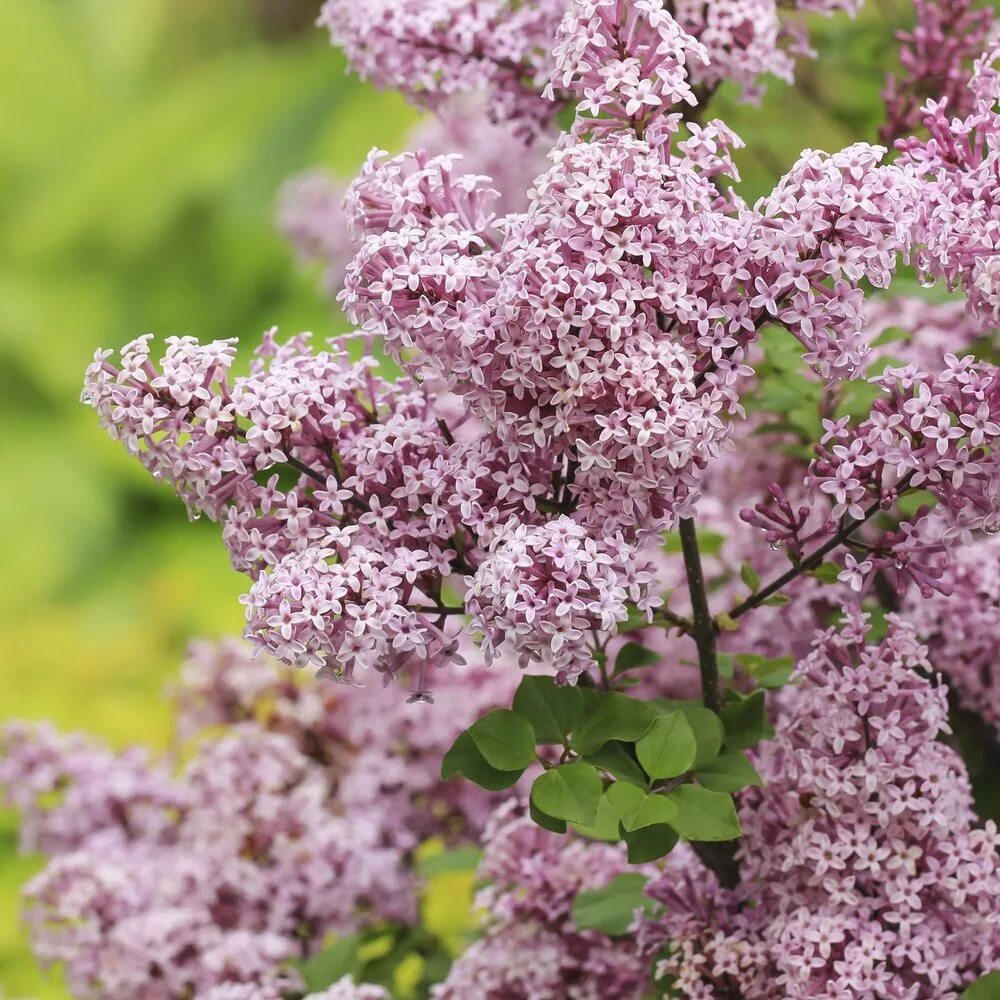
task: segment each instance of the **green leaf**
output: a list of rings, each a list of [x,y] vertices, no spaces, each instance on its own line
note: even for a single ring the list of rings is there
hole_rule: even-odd
[[[622,743],[615,741],[610,741],[593,754],[588,754],[584,759],[618,779],[645,789],[648,783],[646,775],[641,768]]]
[[[791,603],[791,598],[786,595],[780,594],[775,594],[763,600],[762,604],[766,606],[785,606]]]
[[[604,888],[579,892],[573,903],[572,914],[578,930],[597,930],[612,936],[625,935],[634,918],[635,911],[640,909],[647,913],[651,913],[656,903],[644,894],[647,877],[635,872],[627,872],[617,876]]]
[[[1000,1000],[1000,971],[993,971],[979,978],[966,989],[962,994],[961,1000]]]
[[[665,856],[670,853],[678,841],[678,834],[671,826],[663,825],[656,825],[641,828],[627,833],[625,837],[628,861],[632,864],[642,864]]]
[[[564,834],[567,829],[567,824],[565,820],[557,819],[546,814],[537,807],[533,799],[529,803],[529,813],[530,817],[536,824],[542,828],[558,834]]]
[[[721,717],[725,731],[725,745],[730,749],[746,749],[773,735],[773,731],[767,719],[765,709],[765,691],[758,690],[744,698],[734,697],[723,709]]]
[[[635,642],[630,641],[625,644],[619,652],[616,658],[614,672],[615,677],[628,671],[654,665],[660,662],[662,655]]]
[[[609,787],[605,795],[625,830],[632,830],[633,822],[647,796],[645,791],[630,784],[622,782],[616,782]]]
[[[522,770],[535,760],[535,734],[530,722],[510,709],[496,709],[476,720],[467,730],[483,757],[490,766],[500,771]]]
[[[632,830],[637,830],[645,827],[672,823],[678,812],[676,805],[662,794],[655,793],[647,795],[632,820]]]
[[[633,786],[622,783],[617,783],[609,788],[605,796],[625,831],[630,832],[647,826],[669,824],[677,814],[677,806],[660,793],[647,794]]]
[[[740,825],[732,798],[727,794],[689,784],[676,789],[666,797],[677,806],[677,814],[670,824],[684,839],[699,841],[722,841],[734,839],[740,835]]]
[[[720,677],[726,680],[732,680],[734,673],[735,655],[730,653],[718,653],[717,657],[719,673]],[[690,662],[694,665],[697,665],[696,661],[683,661]]]
[[[683,713],[695,736],[697,747],[695,759],[690,767],[695,771],[704,767],[716,758],[721,750],[724,734],[722,723],[717,715],[709,709],[700,706],[680,704],[679,708]]]
[[[357,975],[361,967],[359,953],[360,935],[351,935],[339,939],[335,943],[312,956],[297,966],[307,988],[311,991],[325,990],[346,975]]]
[[[603,783],[594,766],[583,761],[578,761],[549,769],[536,779],[531,790],[531,800],[539,810],[551,817],[585,825],[592,825],[596,818],[598,805],[603,791]]]
[[[473,782],[490,791],[504,790],[514,785],[523,773],[523,769],[508,771],[501,771],[488,764],[468,731],[463,731],[443,758],[441,769],[442,780],[447,780],[460,773]]]
[[[577,823],[571,824],[573,830],[579,835],[589,839],[613,843],[617,843],[620,839],[619,819],[616,811],[606,797],[602,796],[598,803],[596,818],[593,823],[585,825]]]
[[[563,743],[568,735],[575,729],[583,715],[583,698],[581,690],[575,686],[556,684],[553,678],[542,676],[524,676],[513,699],[513,711],[528,720],[534,731],[536,744],[554,744]]]
[[[636,752],[645,771],[652,779],[663,779],[675,777],[687,771],[694,762],[698,747],[694,732],[682,712],[678,711],[658,717],[636,744]]]
[[[657,713],[651,704],[614,692],[608,692],[600,696],[595,708],[584,720],[577,733],[573,735],[572,745],[582,756],[594,753],[610,740],[635,741],[649,728]]]
[[[792,657],[769,658],[757,655],[745,654],[738,654],[737,660],[742,668],[753,677],[760,686],[768,689],[779,688],[785,685],[790,681],[794,667],[794,661]]]
[[[760,588],[761,581],[759,576],[749,563],[743,562],[741,566],[740,575],[743,582],[749,589],[752,593],[756,593]]]
[[[733,751],[721,755],[704,769],[696,772],[698,780],[703,787],[719,792],[732,793],[749,786],[761,787],[763,782],[759,774],[744,753],[740,751]]]
[[[833,584],[837,583],[841,568],[836,563],[830,562],[825,562],[816,568],[808,571],[808,575],[813,577],[825,584]]]

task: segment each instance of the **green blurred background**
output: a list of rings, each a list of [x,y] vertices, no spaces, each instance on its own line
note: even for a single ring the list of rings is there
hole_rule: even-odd
[[[379,94],[346,74],[342,60],[311,25],[320,0],[1,0],[0,10],[0,410],[5,431],[1,436],[0,547],[5,559],[0,606],[3,647],[0,717],[52,718],[60,727],[92,730],[117,745],[137,741],[163,745],[170,721],[163,693],[190,637],[238,632],[243,580],[231,571],[213,524],[188,522],[183,509],[98,429],[94,415],[78,403],[82,372],[97,346],[116,347],[140,333],[253,338],[268,325],[326,335],[344,326],[318,292],[316,274],[300,270],[273,225],[276,190],[287,176],[317,164],[348,178],[373,144],[397,149],[416,116],[394,95]],[[748,198],[764,190],[804,145],[833,149],[857,138],[873,138],[880,116],[878,96],[892,24],[906,23],[906,3],[883,0],[853,24],[841,18],[820,24],[814,36],[823,61],[802,66],[799,90],[772,85],[762,110],[736,106],[730,94],[721,95],[718,112],[755,144],[740,158]],[[0,997],[51,1000],[66,996],[56,976],[41,972],[30,957],[17,916],[19,887],[40,862],[17,857],[14,817],[0,813]]]

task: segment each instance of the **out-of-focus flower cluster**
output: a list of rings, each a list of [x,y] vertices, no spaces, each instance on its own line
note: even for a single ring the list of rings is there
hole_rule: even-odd
[[[901,74],[888,79],[885,92],[887,119],[882,129],[882,137],[887,141],[912,133],[921,125],[923,105],[929,100],[946,102],[947,110],[953,116],[964,117],[975,110],[975,90],[969,87],[969,77],[973,64],[985,51],[996,25],[995,11],[972,0],[913,0],[915,22],[912,28],[897,33]]]
[[[769,1000],[777,994],[797,1000],[870,996],[905,996],[920,1000],[954,1000],[965,985],[1000,961],[1000,923],[994,901],[1000,886],[997,831],[993,823],[978,829],[964,767],[956,752],[936,738],[947,726],[946,690],[928,675],[927,655],[910,626],[896,620],[882,644],[865,646],[865,620],[854,618],[840,634],[828,631],[798,668],[800,687],[790,695],[775,743],[766,747],[760,765],[768,784],[742,808],[741,886],[730,892],[671,864],[649,890],[666,908],[661,920],[642,933],[648,947],[666,946],[659,973],[671,976],[680,995],[701,1000],[733,994],[752,1000]]]
[[[180,683],[178,732],[186,744],[198,737],[192,758],[176,773],[137,750],[116,754],[80,736],[62,736],[46,725],[9,724],[1,733],[0,786],[23,817],[23,847],[52,856],[47,866],[25,888],[26,912],[36,953],[43,962],[64,964],[74,996],[114,999],[130,996],[168,1000],[279,997],[301,985],[290,963],[315,953],[329,933],[350,933],[380,920],[411,921],[415,915],[417,882],[410,861],[414,847],[432,835],[460,842],[476,839],[493,805],[484,792],[469,783],[441,783],[439,760],[458,732],[484,710],[510,701],[510,679],[480,669],[467,671],[467,684],[453,678],[443,705],[405,705],[376,688],[296,682],[295,675],[267,659],[253,659],[246,645],[195,646]],[[375,1000],[385,994],[345,982],[320,996],[326,1000]]]
[[[639,1000],[648,981],[648,969],[633,942],[610,939],[600,932],[577,930],[571,914],[572,903],[579,891],[603,887],[628,867],[621,846],[563,838],[540,828],[526,815],[522,805],[513,800],[497,810],[484,837],[485,854],[477,874],[489,883],[477,896],[477,906],[485,912],[484,934],[458,958],[444,983],[433,990],[433,1000],[534,1000],[557,998],[561,1000]]]
[[[347,0],[326,0],[318,22],[329,29],[332,42],[343,49],[354,69],[379,85],[400,90],[422,105],[436,108],[457,93],[486,91],[493,120],[512,119],[527,136],[547,128],[556,112],[570,100],[564,88],[554,88],[546,101],[540,93],[555,73],[553,53],[561,26],[564,39],[572,30],[577,45],[582,34],[575,29],[596,14],[606,26],[639,15],[670,16],[684,33],[694,37],[708,58],[691,72],[692,83],[704,94],[726,80],[738,85],[749,100],[758,99],[763,75],[791,80],[795,56],[812,55],[802,22],[780,9],[789,6],[801,12],[857,12],[861,0],[799,0],[786,6],[773,0],[714,0],[710,5],[696,0],[679,0],[668,7],[652,0],[517,0],[381,0],[360,4]],[[617,67],[628,76],[633,53],[628,53]]]
[[[1000,672],[996,660],[996,638],[1000,629],[1000,539],[994,538],[954,551],[943,577],[944,593],[938,591],[927,597],[914,593],[909,594],[901,612],[915,624],[922,641],[927,644],[931,661],[947,678],[950,687],[962,707],[976,713],[1000,731]]]

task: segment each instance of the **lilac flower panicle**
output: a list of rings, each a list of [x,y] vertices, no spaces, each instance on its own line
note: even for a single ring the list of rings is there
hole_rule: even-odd
[[[1000,962],[1000,923],[994,901],[1000,886],[997,828],[991,823],[978,827],[963,763],[955,751],[935,738],[947,728],[946,692],[936,679],[927,677],[927,653],[910,626],[896,619],[882,644],[864,646],[866,622],[854,618],[842,634],[823,633],[797,671],[800,683],[781,718],[776,742],[765,750],[760,765],[768,783],[742,808],[741,885],[733,892],[669,869],[649,890],[665,907],[665,915],[643,933],[650,948],[668,939],[673,945],[659,972],[671,975],[681,996],[703,999],[732,991],[750,1000],[771,1000],[776,990],[795,1000],[874,996],[954,1000],[968,983]]]

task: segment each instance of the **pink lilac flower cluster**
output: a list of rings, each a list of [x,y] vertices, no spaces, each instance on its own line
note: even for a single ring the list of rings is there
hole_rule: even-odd
[[[431,156],[460,153],[462,171],[490,178],[490,183],[499,193],[496,209],[505,214],[521,211],[527,204],[527,192],[534,178],[547,168],[547,144],[541,140],[529,146],[518,146],[509,126],[493,124],[489,119],[487,102],[481,98],[468,97],[454,100],[418,124],[406,137],[405,148],[422,151]],[[323,263],[324,285],[335,294],[341,290],[346,267],[360,247],[359,241],[351,231],[343,203],[347,187],[324,171],[312,170],[286,183],[279,197],[278,227],[290,241],[300,260]]]
[[[546,659],[561,679],[573,679],[592,666],[593,632],[613,633],[629,616],[629,600],[651,620],[654,609],[663,602],[649,592],[656,578],[652,563],[636,563],[635,551],[618,535],[595,539],[570,517],[562,516],[541,526],[509,525],[495,533],[494,545],[476,574],[466,602],[475,626],[486,633],[481,647],[489,664],[506,641],[519,653],[521,667]]]
[[[920,249],[915,261],[927,279],[944,279],[950,287],[961,287],[975,316],[993,326],[1000,325],[1000,198],[996,178],[1000,148],[1000,77],[992,68],[998,53],[993,51],[978,62],[970,89],[977,99],[975,109],[965,117],[953,117],[947,101],[928,101],[921,122],[930,135],[927,140],[915,137],[900,142],[901,163],[914,173],[923,190],[916,234]]]
[[[252,723],[293,740],[301,752],[334,773],[338,806],[348,815],[356,813],[380,825],[382,843],[401,852],[412,851],[420,841],[434,835],[451,840],[476,839],[496,801],[472,782],[440,781],[440,760],[460,731],[487,710],[509,704],[519,677],[507,670],[452,664],[448,684],[439,686],[434,705],[408,705],[376,685],[361,687],[305,682],[300,674],[265,657],[254,657],[250,646],[232,639],[216,643],[195,643],[184,663],[176,693],[178,735],[184,744],[204,731]],[[466,641],[461,649],[472,660],[472,651]]]
[[[565,34],[598,6],[620,24],[629,16],[627,8],[644,8],[674,18],[682,32],[695,37],[707,55],[706,65],[694,69],[691,81],[706,93],[725,80],[737,84],[752,101],[761,95],[760,78],[768,74],[790,81],[795,55],[811,55],[803,25],[781,14],[782,7],[791,6],[803,12],[857,12],[861,0],[800,0],[787,6],[772,0],[715,0],[711,4],[690,0],[664,4],[650,0],[605,0],[601,4],[590,0],[379,0],[362,4],[347,0],[326,0],[318,23],[329,29],[332,43],[343,49],[354,69],[377,84],[400,90],[421,105],[437,108],[457,93],[486,92],[493,120],[512,119],[527,137],[548,128],[557,111],[570,100],[563,89],[552,90],[545,101],[540,93],[551,78],[557,33]]]
[[[994,901],[1000,888],[997,829],[991,822],[978,829],[964,766],[956,752],[936,737],[947,730],[946,691],[928,672],[927,655],[910,626],[894,619],[887,637],[878,645],[865,645],[866,622],[854,617],[840,634],[828,631],[798,668],[799,688],[793,692],[776,741],[765,749],[760,764],[768,785],[742,806],[741,886],[727,892],[672,859],[663,875],[650,884],[650,894],[664,905],[664,915],[640,935],[648,947],[667,946],[658,970],[681,996],[698,1000],[737,995],[749,1000],[896,997],[918,1000],[954,1000],[968,983],[1000,963],[1000,922]]]
[[[604,1000],[640,1000],[648,980],[647,964],[628,940],[612,940],[600,932],[577,930],[570,910],[579,891],[601,888],[628,867],[621,847],[558,836],[536,826],[519,803],[512,800],[498,809],[484,838],[485,853],[477,875],[489,884],[477,894],[477,906],[485,913],[484,934],[457,959],[444,983],[433,988],[433,1000]]]
[[[556,88],[576,96],[578,112],[611,117],[642,136],[648,123],[656,119],[667,108],[680,103],[697,104],[697,100],[689,82],[689,64],[710,62],[706,47],[688,34],[658,0],[577,0],[568,9],[558,29],[553,50],[553,78],[544,95],[555,100]]]
[[[440,759],[459,731],[485,710],[511,701],[512,676],[479,668],[453,678],[439,705],[404,705],[385,691],[311,682],[266,658],[252,658],[249,646],[231,641],[194,646],[177,689],[179,749],[194,744],[194,757],[177,773],[135,748],[117,754],[81,736],[62,736],[46,725],[7,724],[0,737],[0,786],[22,817],[22,847],[51,856],[47,867],[25,887],[26,913],[36,954],[44,963],[64,962],[75,996],[116,1000],[129,995],[172,1000],[280,997],[300,984],[289,964],[319,949],[330,932],[352,932],[380,919],[409,922],[415,917],[417,883],[411,861],[416,846],[432,836],[459,843],[476,841],[496,803],[487,793],[468,782],[440,782]],[[373,1000],[384,995],[344,984],[319,1000]]]
[[[201,744],[177,778],[74,737],[64,738],[49,728],[13,724],[4,730],[0,781],[27,816],[28,846],[57,851],[45,868],[25,886],[26,914],[35,953],[44,964],[62,963],[74,996],[113,999],[139,996],[167,1000],[204,996],[217,986],[239,982],[277,993],[298,987],[298,976],[288,964],[318,948],[327,932],[346,932],[377,918],[404,920],[413,918],[414,883],[398,852],[381,846],[378,826],[362,814],[345,819],[331,805],[331,773],[300,752],[291,738],[249,726],[233,728],[220,738]]]
[[[915,25],[898,33],[901,76],[889,78],[884,95],[887,117],[881,135],[887,141],[912,133],[921,126],[923,106],[927,100],[944,101],[951,116],[964,117],[975,110],[975,95],[968,82],[972,65],[988,47],[990,37],[996,29],[997,21],[993,10],[973,0],[914,0]]]
[[[405,378],[390,384],[375,375],[376,360],[350,361],[346,341],[314,353],[303,335],[280,347],[268,332],[250,376],[228,380],[236,346],[230,340],[201,345],[189,338],[171,338],[159,369],[150,362],[148,337],[124,347],[119,366],[109,362],[109,352],[99,352],[88,373],[84,399],[98,410],[103,424],[159,478],[171,483],[195,517],[203,513],[223,523],[223,536],[235,566],[255,578],[247,613],[261,643],[283,656],[327,664],[337,653],[336,669],[350,678],[356,659],[367,665],[377,657],[388,677],[411,671],[418,692],[431,669],[454,654],[456,635],[447,635],[439,601],[441,580],[454,570],[466,571],[487,509],[494,518],[545,487],[478,441],[456,443],[441,413],[450,413],[446,398],[432,403],[425,387]],[[330,630],[325,647],[319,643],[324,628]],[[347,562],[328,565],[348,553]]]
[[[377,335],[410,374],[391,384],[374,375],[374,361],[352,362],[343,343],[315,353],[302,336],[279,348],[268,333],[250,377],[229,379],[234,345],[173,339],[158,370],[144,338],[126,347],[117,366],[101,351],[90,370],[85,395],[114,434],[181,493],[191,509],[220,520],[235,564],[254,578],[248,598],[248,635],[280,657],[350,680],[359,666],[410,679],[415,697],[426,697],[431,677],[456,651],[457,615],[474,610],[491,655],[506,640],[523,662],[541,660],[566,677],[584,666],[587,637],[606,638],[630,601],[652,608],[652,580],[637,550],[695,508],[706,469],[726,446],[741,407],[740,381],[752,373],[747,356],[763,324],[780,323],[801,341],[806,359],[825,380],[857,375],[868,362],[862,285],[886,286],[915,229],[934,229],[916,175],[917,149],[907,150],[908,166],[881,163],[885,150],[860,143],[832,156],[808,150],[769,196],[750,208],[724,188],[739,141],[721,122],[689,123],[689,139],[678,139],[681,118],[666,103],[689,93],[682,76],[702,47],[655,5],[581,2],[564,21],[554,65],[590,108],[618,108],[610,118],[588,119],[552,153],[552,166],[534,182],[525,213],[501,216],[487,178],[457,172],[455,156],[373,154],[346,197],[348,216],[360,248],[340,299],[368,337]],[[935,468],[977,503],[988,527],[986,466],[934,438]],[[885,466],[879,410],[858,456],[823,455],[813,479],[843,481],[856,493],[853,469]],[[614,573],[594,572],[585,584],[548,560],[570,531],[586,552],[616,553]],[[984,368],[962,395],[964,407],[991,380]],[[976,228],[972,202],[954,207],[963,223],[955,231]],[[545,551],[541,566],[525,574],[521,562]]]
[[[1000,631],[1000,538],[989,538],[976,545],[955,550],[944,572],[945,593],[937,592],[927,597],[912,593],[903,604],[902,614],[913,621],[922,641],[927,644],[931,661],[947,678],[951,690],[962,707],[977,714],[1000,732],[1000,673],[996,661],[996,638]]]
[[[773,485],[766,500],[741,512],[742,519],[763,530],[771,545],[786,546],[796,560],[806,551],[833,551],[838,542],[850,542],[857,552],[847,554],[841,580],[861,592],[879,572],[894,578],[899,595],[912,583],[925,597],[948,586],[941,578],[948,551],[957,542],[971,542],[979,532],[994,533],[1000,529],[1000,384],[995,366],[947,354],[939,372],[924,372],[915,362],[900,368],[888,367],[871,381],[886,394],[876,400],[868,417],[855,426],[848,417],[824,420],[824,434],[805,480],[813,496],[799,507],[790,502],[780,484]],[[847,536],[880,513],[893,510],[900,496],[911,490],[930,491],[944,515],[928,520],[931,507],[924,506],[875,539],[863,540]],[[821,495],[832,501],[829,513],[816,516]]]

